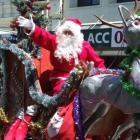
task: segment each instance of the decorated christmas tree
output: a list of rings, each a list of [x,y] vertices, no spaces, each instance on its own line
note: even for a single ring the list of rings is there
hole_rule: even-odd
[[[51,10],[51,7],[49,2],[42,2],[44,3],[39,2],[36,0],[13,0],[12,3],[16,6],[17,10],[20,13],[18,14],[27,18],[29,18],[29,15],[32,15],[33,19],[36,24],[42,28],[46,28],[48,21],[49,20],[46,13],[50,10]],[[41,56],[40,51],[40,47],[35,45],[29,37],[24,33],[23,28],[19,27],[18,28],[18,23],[16,21],[17,19],[15,18],[12,22],[11,20],[10,27],[13,28],[15,30],[17,30],[17,42],[19,47],[23,49],[28,53],[30,53],[32,57],[36,58],[40,58]]]
[[[46,70],[48,70],[52,69],[52,66],[49,60],[49,51],[36,45],[30,38],[29,36],[24,33],[23,28],[19,27],[18,28],[17,18],[16,18],[11,21],[10,26],[12,29],[17,31],[17,46],[23,49],[28,53],[29,53],[35,62],[37,68],[38,76],[39,77],[42,88],[43,91],[46,92],[46,84],[44,84],[44,79],[46,79],[47,75]],[[19,15],[23,16],[26,18],[30,18],[30,16],[32,16],[34,23],[42,28],[46,29],[47,27],[47,25],[49,25],[52,19],[50,18],[48,13],[52,12],[51,11],[51,2],[32,0],[13,0],[12,2],[15,6],[19,14]],[[40,75],[42,74],[43,76]],[[46,62],[47,60],[47,64]]]

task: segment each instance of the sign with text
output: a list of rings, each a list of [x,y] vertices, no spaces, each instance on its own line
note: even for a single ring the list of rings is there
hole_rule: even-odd
[[[123,47],[127,47],[127,43],[125,39],[124,40],[123,31],[120,29],[112,28],[112,33],[111,38],[112,36],[111,41],[111,47],[116,48],[117,48],[120,47],[118,48]]]
[[[93,47],[98,48],[114,48],[127,47],[127,44],[125,40],[124,39],[122,30],[114,28],[104,28],[100,29],[90,29],[82,30],[82,31],[84,35],[84,39],[90,42]]]

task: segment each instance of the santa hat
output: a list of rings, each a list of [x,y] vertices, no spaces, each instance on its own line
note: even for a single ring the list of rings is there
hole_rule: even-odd
[[[81,27],[82,26],[82,22],[78,19],[74,18],[69,18],[64,22],[70,21],[80,26]]]
[[[69,18],[67,19],[66,19],[64,23],[63,23],[59,29],[59,32],[62,33],[62,31],[66,29],[71,30],[76,36],[76,34],[81,32],[81,28],[82,24],[80,20],[75,18]]]

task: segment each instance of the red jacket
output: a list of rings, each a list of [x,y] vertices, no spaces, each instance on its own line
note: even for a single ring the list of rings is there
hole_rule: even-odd
[[[42,29],[37,26],[35,26],[35,30],[34,31],[31,35],[32,40],[38,45],[50,51],[50,59],[51,63],[53,66],[53,72],[51,76],[54,77],[63,77],[68,76],[70,71],[74,68],[75,64],[75,62],[74,58],[70,60],[70,62],[67,61],[63,59],[63,61],[61,61],[53,55],[57,47],[56,39],[56,35],[48,32],[43,29]],[[66,139],[70,140],[74,140],[75,138],[75,133],[74,120],[72,119],[73,113],[73,103],[72,103],[66,107],[63,107],[62,112],[64,112],[64,114],[61,114],[61,117],[64,118],[64,121],[60,129],[59,133],[55,136],[51,138],[48,139],[51,140],[66,140]],[[81,54],[78,54],[79,61],[80,60],[81,60],[85,62],[88,61],[92,61],[94,62],[94,66],[98,68],[105,68],[104,64],[104,60],[100,58],[93,48],[90,45],[87,41],[83,41]],[[64,81],[65,80],[62,80],[52,81],[53,95],[59,91],[61,90],[61,86],[63,85]],[[69,132],[68,129],[67,129],[69,126]]]
[[[56,35],[54,34],[52,34],[37,26],[35,26],[35,30],[34,31],[31,35],[32,40],[38,45],[50,51],[50,58],[51,64],[52,64],[54,69],[52,77],[60,76],[64,76],[68,74],[74,68],[75,64],[74,58],[73,60],[72,58],[70,62],[69,62],[65,60],[61,61],[58,58],[54,57],[54,53],[57,47],[56,39]],[[94,62],[94,66],[98,68],[105,68],[104,64],[104,60],[100,58],[93,48],[90,45],[87,41],[83,41],[83,45],[81,53],[79,54],[78,55],[79,60],[83,60],[84,62],[88,61],[92,61]]]

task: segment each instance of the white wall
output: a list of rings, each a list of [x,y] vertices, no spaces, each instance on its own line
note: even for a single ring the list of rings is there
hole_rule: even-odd
[[[96,22],[97,20],[94,15],[97,14],[95,15],[101,16],[103,15],[105,19],[108,19],[110,21],[119,21],[121,20],[118,9],[118,5],[122,4],[127,6],[129,10],[130,9],[133,7],[134,3],[134,2],[117,3],[116,4],[116,0],[100,0],[100,5],[89,6],[81,7],[76,7],[77,0],[64,0],[64,15],[66,18],[69,17],[73,17],[81,19],[84,23],[92,22]]]

